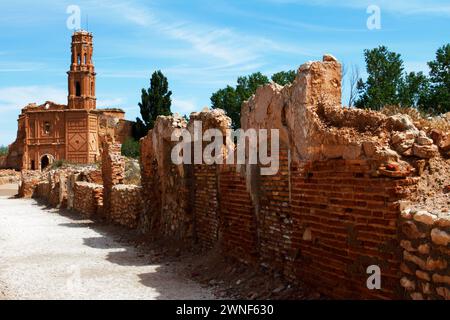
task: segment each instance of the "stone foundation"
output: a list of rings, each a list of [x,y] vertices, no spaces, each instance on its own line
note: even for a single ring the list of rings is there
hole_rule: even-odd
[[[450,217],[445,213],[431,213],[424,210],[408,209],[402,212],[400,223],[400,244],[402,251],[400,268],[402,276],[400,283],[404,290],[405,298],[417,300],[430,299],[443,299],[450,300]]]
[[[117,185],[112,188],[111,193],[111,202],[109,216],[110,220],[115,223],[132,229],[137,227],[139,217],[142,212],[143,208],[142,197],[142,188],[138,186],[128,185]]]
[[[76,182],[74,189],[74,204],[73,209],[81,213],[84,217],[89,218],[93,217],[100,213],[103,206],[102,202],[103,200],[103,186],[96,184],[85,182]]]

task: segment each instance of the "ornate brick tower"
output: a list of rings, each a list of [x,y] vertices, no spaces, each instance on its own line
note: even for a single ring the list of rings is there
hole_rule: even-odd
[[[96,108],[95,85],[95,77],[96,75],[92,59],[93,51],[93,34],[85,31],[76,31],[72,37],[72,45],[71,47],[72,55],[70,71],[68,73],[68,86],[69,90],[68,103],[68,109],[82,109],[91,110]]]

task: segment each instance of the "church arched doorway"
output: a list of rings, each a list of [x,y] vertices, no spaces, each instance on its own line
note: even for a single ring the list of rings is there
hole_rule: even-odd
[[[42,155],[41,162],[41,169],[42,171],[46,169],[50,164],[52,164],[54,159],[53,156],[47,154],[43,156]]]

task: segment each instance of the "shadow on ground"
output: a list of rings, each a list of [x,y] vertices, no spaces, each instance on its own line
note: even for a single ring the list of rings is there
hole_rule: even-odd
[[[160,295],[156,298],[161,300],[172,299],[188,299],[197,298],[202,290],[201,285],[182,275],[177,271],[186,267],[182,259],[171,256],[164,255],[164,249],[160,248],[154,249],[149,249],[148,242],[144,241],[139,233],[134,230],[130,230],[120,226],[109,224],[100,219],[87,219],[76,212],[64,209],[56,209],[49,206],[42,201],[37,201],[32,203],[43,211],[53,214],[57,214],[70,219],[70,222],[60,223],[58,226],[71,229],[78,228],[88,228],[94,230],[99,236],[83,238],[83,245],[90,248],[105,250],[105,260],[110,263],[125,267],[143,267],[147,266],[151,268],[153,272],[143,273],[137,273],[136,284],[153,289]],[[188,295],[191,290],[197,292],[192,296]]]

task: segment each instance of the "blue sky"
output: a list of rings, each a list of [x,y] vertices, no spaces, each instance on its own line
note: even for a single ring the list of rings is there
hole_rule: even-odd
[[[427,71],[426,62],[433,59],[436,49],[449,41],[450,1],[426,0],[367,1],[296,0],[196,1],[144,1],[138,0],[72,1],[2,1],[0,13],[0,137],[0,145],[11,143],[15,138],[18,114],[23,106],[30,102],[42,103],[48,100],[66,104],[67,88],[67,72],[70,61],[70,37],[73,32],[66,27],[68,5],[78,5],[81,9],[84,29],[88,15],[89,31],[94,33],[94,58],[97,74],[97,95],[99,107],[120,107],[127,111],[127,119],[133,119],[139,114],[140,89],[148,86],[151,73],[159,68],[167,75],[173,95],[173,111],[184,114],[199,110],[210,104],[211,93],[229,84],[234,84],[238,76],[260,71],[269,75],[281,70],[295,69],[308,60],[320,60],[324,53],[331,53],[347,66],[358,65],[364,78],[364,63],[363,50],[386,44],[391,50],[401,53],[408,71]],[[375,4],[381,9],[381,30],[370,30],[365,26],[369,15],[366,11],[368,6]],[[348,94],[344,85],[345,102]]]

